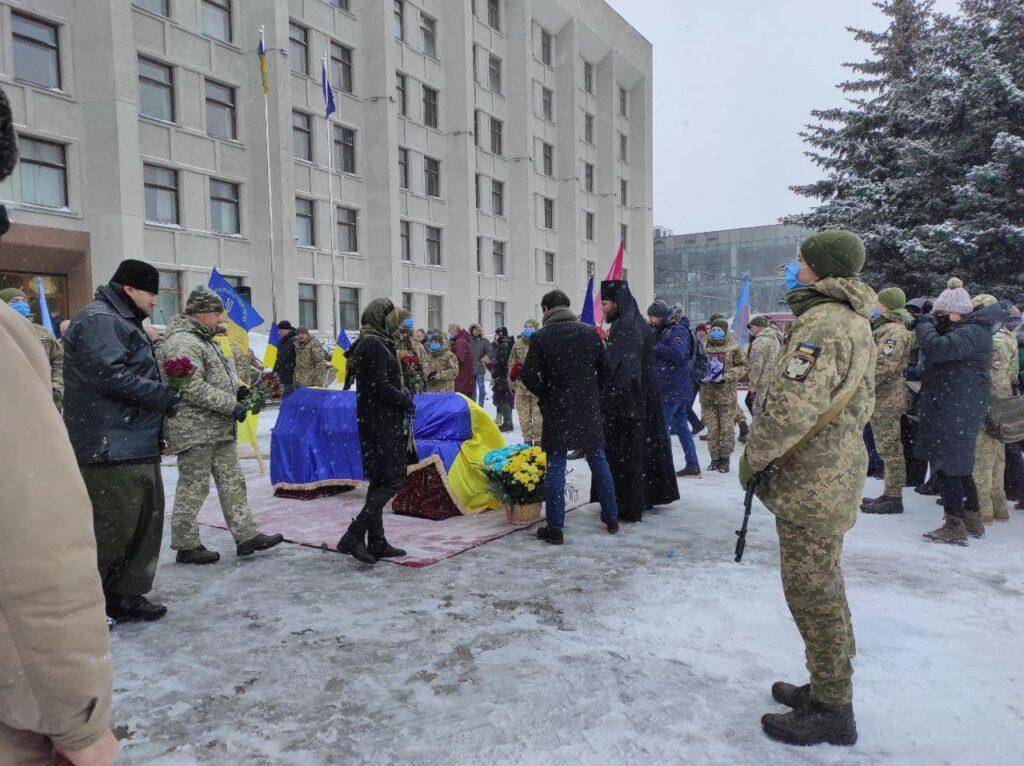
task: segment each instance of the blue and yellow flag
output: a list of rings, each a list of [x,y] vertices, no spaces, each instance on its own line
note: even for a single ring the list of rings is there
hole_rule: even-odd
[[[266,57],[266,53],[262,29],[258,46],[258,56],[263,90],[265,94],[269,93],[270,88]]]
[[[265,351],[263,362],[263,367],[273,369],[277,357],[278,347],[281,340],[281,335],[279,330],[277,324],[273,324],[270,330],[268,340],[268,344]]]
[[[336,369],[336,378],[338,382],[344,384],[347,372],[347,359],[344,353],[352,346],[345,330],[341,329],[338,336],[336,345],[333,351],[331,361],[332,366]]]

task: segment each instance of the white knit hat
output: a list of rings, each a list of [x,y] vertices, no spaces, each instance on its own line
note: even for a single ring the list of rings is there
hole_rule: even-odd
[[[951,277],[947,283],[947,287],[934,302],[933,312],[950,313],[965,315],[972,313],[971,296],[963,286],[963,281],[956,277]]]

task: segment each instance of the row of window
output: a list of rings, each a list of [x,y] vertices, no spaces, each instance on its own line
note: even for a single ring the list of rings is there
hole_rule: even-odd
[[[427,156],[423,156],[423,193],[429,197],[441,198],[441,160]],[[399,146],[398,156],[399,187],[404,190],[412,191],[410,165],[410,150]]]
[[[332,87],[346,93],[353,94],[354,85],[353,48],[331,40],[329,46],[329,76]],[[291,20],[289,24],[289,63],[291,71],[304,76],[309,76],[311,71],[310,58],[309,28]]]
[[[150,164],[144,164],[143,171],[145,218],[146,222],[167,225],[180,225],[180,188],[178,170]],[[240,184],[210,177],[209,183],[210,230],[217,234],[236,235],[241,233],[240,208]]]
[[[336,206],[335,219],[337,245],[341,252],[358,253],[360,244],[359,227],[359,211],[350,207]],[[294,235],[297,245],[305,247],[316,247],[316,204],[313,199],[295,197],[295,214]]]
[[[357,171],[356,130],[343,125],[333,124],[332,170],[354,175]],[[311,115],[303,112],[292,111],[292,123],[293,155],[295,159],[310,162],[314,162],[314,134]]]
[[[419,10],[419,39],[420,51],[429,56],[436,58],[437,54],[437,20]],[[394,0],[393,19],[393,32],[396,39],[406,42],[406,5],[404,0]]]
[[[422,105],[421,115],[422,123],[428,127],[439,128],[439,91],[424,84],[421,84],[422,97],[421,101]],[[410,117],[408,102],[408,76],[400,72],[396,72],[396,99],[400,116]]]
[[[230,44],[233,40],[232,21],[232,0],[201,0],[200,17],[200,31],[207,36]],[[134,6],[167,18],[171,17],[171,0],[132,0]]]

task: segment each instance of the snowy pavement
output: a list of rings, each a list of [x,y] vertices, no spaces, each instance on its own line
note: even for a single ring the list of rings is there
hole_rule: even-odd
[[[855,707],[861,741],[853,748],[792,748],[766,740],[758,725],[761,713],[781,710],[768,693],[773,680],[806,681],[800,640],[782,598],[773,517],[757,505],[742,566],[731,559],[742,508],[735,472],[680,482],[682,500],[609,537],[592,505],[568,514],[564,547],[546,546],[521,531],[425,569],[360,565],[347,556],[291,545],[239,561],[226,531],[201,528],[206,546],[222,551],[222,562],[207,568],[177,566],[168,547],[169,523],[153,596],[168,603],[169,615],[157,624],[116,626],[111,636],[116,669],[113,719],[124,748],[119,763],[152,764],[719,764],[1024,764],[1024,513],[1011,509],[1011,522],[989,527],[988,537],[963,549],[932,545],[920,538],[942,518],[934,500],[906,492],[907,513],[894,517],[861,516],[847,539],[844,567],[859,651],[855,664]],[[176,472],[169,468],[164,479],[172,492]],[[266,413],[262,425],[264,440],[273,417]],[[878,482],[868,480],[868,494],[879,494]],[[703,466],[708,460],[704,442],[698,444]]]

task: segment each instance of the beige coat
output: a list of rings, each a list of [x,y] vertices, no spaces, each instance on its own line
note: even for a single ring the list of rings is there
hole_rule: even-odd
[[[0,535],[0,763],[35,762],[49,747],[42,734],[62,749],[77,750],[92,744],[109,728],[112,671],[90,503],[63,422],[53,405],[51,369],[32,327],[6,305],[0,305],[0,358],[5,359],[0,412],[0,433],[23,438],[0,439],[0,485],[3,502],[3,531]],[[11,753],[16,740],[21,750]],[[24,733],[37,732],[38,739]],[[16,738],[9,729],[21,732]]]

